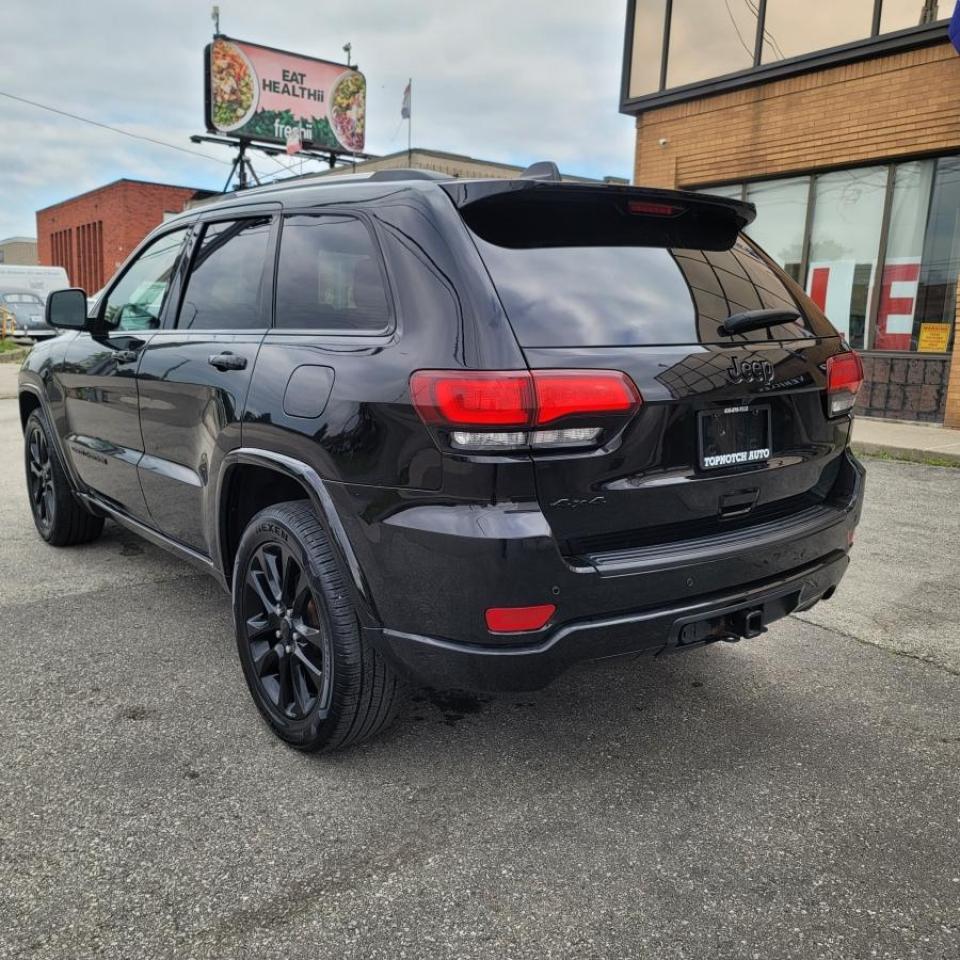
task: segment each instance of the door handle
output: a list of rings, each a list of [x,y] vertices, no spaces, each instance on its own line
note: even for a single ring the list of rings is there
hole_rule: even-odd
[[[117,364],[124,364],[136,362],[139,356],[139,351],[135,350],[128,349],[124,350],[118,350],[113,354],[113,358]]]
[[[225,352],[220,354],[209,356],[208,363],[212,366],[222,371],[233,370],[240,370],[245,369],[247,362],[246,357],[233,354],[229,352]]]

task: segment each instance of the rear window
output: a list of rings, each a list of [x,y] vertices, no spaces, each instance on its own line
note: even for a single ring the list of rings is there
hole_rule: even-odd
[[[760,309],[798,309],[799,305],[779,273],[742,237],[729,249],[713,250],[617,245],[504,247],[473,235],[521,346],[533,347],[662,345],[796,339],[812,336],[805,321],[790,323],[730,336],[719,333],[719,327],[731,314]]]

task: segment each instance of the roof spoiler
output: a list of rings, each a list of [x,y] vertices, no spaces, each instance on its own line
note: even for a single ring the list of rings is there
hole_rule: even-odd
[[[515,247],[597,245],[641,245],[716,250],[730,249],[740,232],[756,218],[754,204],[707,194],[622,185],[559,182],[530,177],[510,180],[454,180],[439,184],[458,208],[464,220],[478,235],[499,245]]]

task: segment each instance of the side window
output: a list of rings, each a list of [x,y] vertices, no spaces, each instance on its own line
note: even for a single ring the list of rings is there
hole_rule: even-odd
[[[182,329],[210,329],[227,330],[263,328],[266,324],[261,306],[261,287],[269,241],[270,217],[263,217],[206,224],[196,250],[180,308],[177,326]]]
[[[163,235],[147,247],[130,266],[110,293],[105,302],[103,318],[106,325],[118,330],[138,331],[153,330],[159,327],[161,314],[189,227]]]
[[[277,280],[275,325],[279,328],[294,328],[366,334],[384,332],[390,325],[391,315],[380,262],[380,255],[368,230],[360,220],[347,216],[294,215],[285,218],[281,237]]]

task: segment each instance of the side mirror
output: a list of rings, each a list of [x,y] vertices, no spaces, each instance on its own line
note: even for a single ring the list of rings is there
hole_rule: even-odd
[[[79,288],[71,288],[53,291],[48,295],[45,306],[45,317],[47,325],[60,329],[82,330],[88,326],[87,315],[88,305],[85,291]]]

